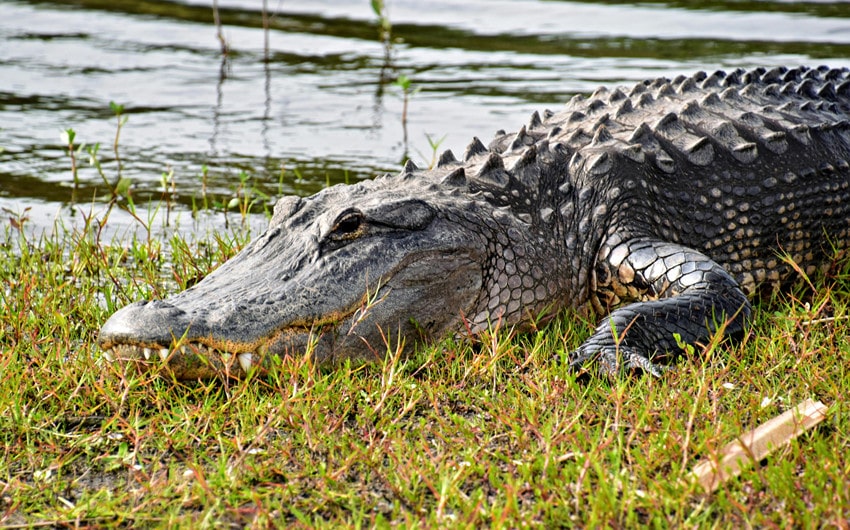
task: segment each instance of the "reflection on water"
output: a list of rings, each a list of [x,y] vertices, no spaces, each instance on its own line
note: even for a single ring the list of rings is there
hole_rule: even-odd
[[[557,106],[577,92],[588,92],[601,83],[629,83],[645,78],[705,69],[822,63],[850,67],[850,5],[840,2],[659,2],[649,3],[518,0],[436,0],[425,5],[417,0],[388,1],[394,44],[391,56],[379,41],[377,25],[368,0],[289,0],[269,3],[268,32],[263,31],[262,1],[220,0],[220,14],[230,53],[223,57],[212,21],[211,1],[105,0],[31,1],[5,0],[0,8],[0,207],[17,210],[29,205],[44,213],[34,222],[43,223],[71,199],[70,162],[59,138],[62,130],[73,127],[80,142],[102,144],[99,153],[110,179],[115,173],[112,151],[116,123],[108,102],[124,104],[128,121],[119,138],[124,175],[133,181],[136,201],[161,197],[161,174],[173,171],[178,200],[187,211],[203,189],[222,202],[234,194],[242,171],[263,194],[310,193],[325,185],[396,170],[406,153],[420,164],[432,159],[427,134],[458,153],[473,136],[488,137],[494,130],[516,128],[533,110]],[[105,202],[109,195],[100,175],[82,158],[78,196],[81,202]],[[401,89],[391,82],[401,74],[411,78],[414,90],[409,103],[409,146],[403,145]]]

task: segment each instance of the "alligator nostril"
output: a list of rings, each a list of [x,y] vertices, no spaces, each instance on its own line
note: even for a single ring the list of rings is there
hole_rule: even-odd
[[[116,312],[103,324],[98,337],[98,343],[103,347],[110,347],[117,344],[159,345],[164,346],[171,344],[173,337],[180,337],[189,329],[190,324],[185,311],[165,301],[158,300],[136,302],[125,307]]]

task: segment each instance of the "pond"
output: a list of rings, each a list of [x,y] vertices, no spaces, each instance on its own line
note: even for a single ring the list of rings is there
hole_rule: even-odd
[[[386,0],[384,41],[370,0],[220,0],[217,11],[226,54],[218,37],[212,1],[90,0],[46,1],[4,0],[0,5],[0,203],[5,219],[26,216],[31,229],[50,230],[56,218],[71,226],[104,209],[111,196],[110,185],[122,177],[136,206],[167,197],[172,214],[185,217],[205,204],[213,212],[185,225],[191,230],[221,227],[221,210],[238,195],[254,200],[256,212],[283,193],[310,194],[326,185],[397,171],[406,157],[428,166],[437,144],[459,154],[475,135],[486,142],[497,129],[516,130],[533,111],[558,107],[576,93],[588,93],[601,84],[631,84],[643,79],[706,70],[801,64],[850,66],[850,4],[839,2],[740,2],[736,1],[602,2],[519,0]],[[75,131],[76,183],[64,130]],[[109,222],[114,226],[138,224],[120,211]],[[90,163],[90,150],[95,144],[103,175]]]

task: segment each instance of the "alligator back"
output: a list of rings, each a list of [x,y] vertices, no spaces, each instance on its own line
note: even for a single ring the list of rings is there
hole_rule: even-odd
[[[585,206],[572,199],[551,205],[571,217],[581,210],[592,229],[581,251],[603,260],[617,243],[636,237],[654,238],[701,250],[728,270],[748,294],[763,286],[773,291],[792,276],[793,268],[782,260],[788,257],[808,275],[828,263],[827,257],[848,246],[850,210],[850,71],[825,67],[707,73],[641,82],[630,89],[600,89],[588,98],[574,97],[561,112],[533,115],[529,124],[514,135],[499,134],[489,147],[505,156],[520,156],[532,145],[561,150],[570,160],[559,187],[575,186],[588,196]],[[582,219],[565,221],[567,225],[580,224]]]

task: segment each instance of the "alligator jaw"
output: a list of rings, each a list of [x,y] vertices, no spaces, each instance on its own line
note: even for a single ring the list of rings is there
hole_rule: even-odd
[[[103,350],[107,361],[144,371],[151,370],[158,371],[162,368],[166,368],[165,373],[177,374],[180,379],[211,379],[223,375],[227,376],[242,377],[246,375],[260,358],[260,354],[247,352],[232,354],[197,343],[187,343],[173,349],[157,346],[151,347],[121,344]]]
[[[269,337],[250,344],[242,344],[205,338],[173,338],[170,348],[154,342],[138,343],[115,342],[101,338],[101,348],[107,361],[125,367],[131,367],[141,372],[147,371],[162,372],[166,375],[170,374],[181,380],[208,380],[224,376],[241,378],[256,370],[264,371],[268,368],[270,357],[286,358],[302,358],[306,355],[313,357],[319,362],[330,362],[333,357],[333,346],[334,324],[317,324],[309,327],[294,325],[278,331]],[[349,319],[355,311],[341,318]]]

